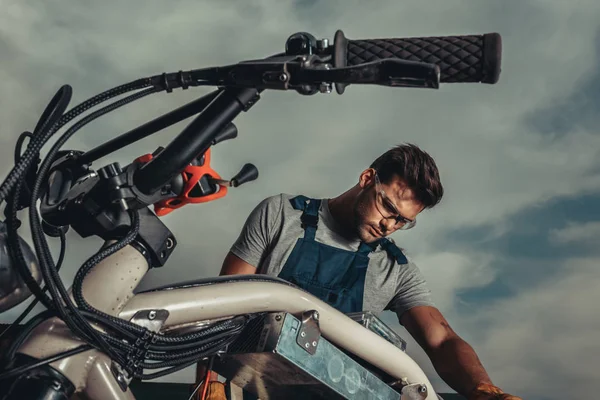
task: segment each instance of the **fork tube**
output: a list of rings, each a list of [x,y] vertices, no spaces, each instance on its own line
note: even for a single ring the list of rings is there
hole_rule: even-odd
[[[117,316],[121,310],[133,296],[133,292],[149,269],[148,263],[144,255],[131,245],[126,247],[106,258],[93,268],[85,278],[83,284],[83,295],[90,305],[95,308],[110,315]]]

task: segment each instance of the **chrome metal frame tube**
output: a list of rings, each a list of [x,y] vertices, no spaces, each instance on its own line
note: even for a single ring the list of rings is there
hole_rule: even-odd
[[[354,354],[396,378],[428,386],[428,400],[438,398],[426,375],[414,360],[395,346],[326,303],[304,291],[281,283],[243,280],[147,292],[134,295],[134,290],[149,269],[144,257],[133,248],[129,246],[100,262],[85,279],[83,288],[85,297],[91,305],[109,314],[129,321],[140,310],[166,310],[170,313],[162,329],[179,325],[231,316],[264,312],[288,312],[299,318],[305,310],[316,310],[319,314],[319,323],[322,336],[334,344]],[[86,352],[50,364],[70,379],[76,387],[76,392],[83,392],[91,399],[129,400],[134,398],[130,391],[122,392],[110,370],[110,360],[103,354],[95,350]],[[38,358],[46,357],[75,347],[81,344],[61,321],[51,318],[33,332],[19,351]]]

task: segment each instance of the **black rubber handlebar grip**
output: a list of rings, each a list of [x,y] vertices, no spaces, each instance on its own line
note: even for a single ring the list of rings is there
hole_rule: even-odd
[[[348,40],[340,29],[335,33],[333,58],[335,67],[350,66],[386,58],[398,58],[413,61],[431,63],[439,65],[441,73],[440,82],[448,83],[463,82],[478,82],[490,84],[494,84],[498,81],[500,73],[502,47],[501,36],[497,33],[489,33],[481,35],[400,38],[358,40]]]

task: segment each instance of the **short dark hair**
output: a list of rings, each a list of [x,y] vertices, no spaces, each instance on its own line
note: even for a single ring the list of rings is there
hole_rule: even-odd
[[[401,144],[390,149],[380,156],[369,167],[375,169],[382,183],[389,183],[393,177],[395,175],[404,180],[408,186],[414,193],[417,200],[426,208],[431,208],[438,204],[442,199],[444,190],[440,180],[438,169],[436,164],[432,157],[427,153],[414,144]]]

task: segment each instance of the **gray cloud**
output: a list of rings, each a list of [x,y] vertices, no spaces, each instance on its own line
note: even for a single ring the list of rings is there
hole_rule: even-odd
[[[554,137],[565,135],[571,135],[578,132],[596,131],[599,120],[597,110],[597,106],[600,99],[600,72],[596,69],[578,79],[577,84],[567,96],[559,96],[552,98],[550,104],[546,107],[533,113],[527,121],[532,128]],[[597,65],[600,60],[600,31],[595,34],[596,46],[592,50],[594,57],[591,65]],[[567,69],[566,74],[571,73]]]
[[[473,319],[465,318],[460,292],[485,288],[507,275],[500,271],[504,239],[519,232],[511,220],[557,198],[596,193],[600,185],[597,154],[600,142],[594,123],[576,124],[578,106],[565,115],[570,123],[555,123],[562,134],[552,136],[539,121],[551,121],[557,103],[597,73],[596,38],[600,4],[594,1],[540,3],[507,1],[498,4],[468,1],[398,2],[386,1],[373,8],[359,1],[231,2],[227,1],[180,2],[125,2],[116,7],[101,2],[60,6],[61,2],[5,2],[0,19],[0,97],[3,128],[0,138],[0,170],[9,171],[13,144],[20,131],[32,129],[47,101],[64,82],[74,85],[74,104],[111,87],[147,75],[256,58],[281,51],[288,34],[305,30],[331,39],[335,30],[341,27],[349,38],[423,36],[501,32],[504,42],[503,71],[498,85],[445,85],[438,91],[350,87],[344,95],[304,97],[284,92],[266,93],[250,112],[238,117],[239,138],[213,149],[213,166],[223,175],[231,177],[244,162],[254,162],[260,170],[260,180],[238,189],[219,202],[187,207],[164,218],[181,243],[167,266],[149,273],[142,287],[217,274],[223,258],[251,209],[265,196],[283,192],[332,197],[356,182],[357,176],[376,156],[399,142],[414,142],[432,154],[437,161],[448,193],[440,206],[423,214],[415,231],[393,235],[409,251],[428,278],[437,300],[455,328],[474,342],[493,375],[507,387],[533,394],[553,393],[544,389],[545,381],[532,379],[529,387],[507,368],[515,366],[498,343],[518,349],[524,346],[547,353],[550,349],[525,338],[525,334],[535,334],[536,314],[556,341],[573,333],[547,324],[558,315],[573,324],[582,322],[586,333],[595,331],[582,316],[557,306],[554,315],[544,313],[551,289],[572,292],[592,273],[571,268],[572,278],[516,290],[483,309],[471,308]],[[205,88],[152,96],[96,121],[68,143],[72,148],[87,149],[206,93]],[[165,143],[186,125],[186,121],[97,162],[96,166],[115,160],[124,163]],[[100,244],[98,240],[82,240],[70,233],[69,258],[63,276],[68,283],[77,268]],[[550,376],[555,363],[532,352],[523,352],[518,364]],[[518,322],[524,331],[505,329],[495,314]],[[581,368],[571,378],[584,380],[583,389],[593,378]],[[570,366],[580,353],[560,353]],[[585,92],[586,103],[598,105],[594,92]],[[459,234],[468,230],[478,233],[478,242]],[[569,265],[562,261],[554,270],[557,277]],[[0,316],[2,320],[14,318],[20,308]],[[184,372],[170,379],[190,380],[192,375]],[[511,279],[518,280],[520,272],[510,269]],[[489,321],[489,330],[472,321]],[[518,307],[521,301],[531,305],[525,311]],[[584,357],[581,366],[595,366]],[[427,364],[416,349],[416,357]]]
[[[593,246],[597,246],[596,240],[599,235],[600,237],[600,222],[594,221],[595,222],[590,222],[583,225],[570,224],[562,229],[554,230],[550,232],[550,240],[558,245],[564,244],[568,245],[573,243],[582,242],[586,245]]]
[[[585,397],[595,392],[598,373],[591,367],[600,355],[600,350],[593,342],[599,327],[597,319],[592,317],[598,300],[597,287],[599,283],[597,274],[598,258],[573,258],[563,264],[564,271],[553,280],[487,307],[480,307],[465,324],[472,330],[485,329],[488,335],[479,344],[480,354],[498,383],[529,398],[544,399]]]

